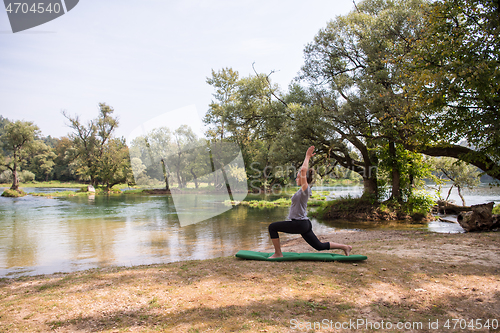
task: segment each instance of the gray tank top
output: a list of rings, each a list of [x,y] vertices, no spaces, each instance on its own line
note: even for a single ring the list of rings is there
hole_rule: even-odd
[[[290,209],[288,220],[296,219],[297,220],[304,220],[308,219],[306,210],[307,206],[307,202],[309,198],[312,194],[311,187],[310,189],[309,185],[306,191],[302,191],[302,187],[293,195],[291,199],[292,203]]]

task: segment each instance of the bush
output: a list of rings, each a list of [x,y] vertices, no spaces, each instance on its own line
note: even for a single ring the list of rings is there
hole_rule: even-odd
[[[492,213],[495,214],[500,214],[500,204],[498,204],[493,208]]]
[[[25,170],[24,170],[19,173],[19,181],[22,183],[33,182],[35,179],[35,174],[29,171]]]
[[[12,175],[12,171],[8,169],[0,173],[0,183],[12,183],[13,180]]]
[[[27,170],[23,170],[23,171],[18,172],[18,178],[20,183],[34,182],[35,178],[35,174]],[[7,169],[0,174],[0,183],[12,183],[13,181],[12,171],[8,169]]]
[[[430,195],[424,191],[415,191],[408,199],[407,204],[409,213],[419,213],[426,214],[431,211],[432,208],[436,203],[432,195]]]

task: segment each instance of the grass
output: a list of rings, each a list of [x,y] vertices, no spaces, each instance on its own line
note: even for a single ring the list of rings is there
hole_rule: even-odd
[[[285,193],[282,194],[286,197],[282,197],[272,200],[255,200],[233,201],[228,200],[224,202],[227,205],[239,205],[251,207],[256,208],[262,208],[285,207],[289,207],[291,204],[291,200],[290,196],[297,191],[298,187],[294,188],[291,188]],[[308,206],[318,206],[322,204],[330,193],[330,191],[313,191],[312,196],[308,202]]]
[[[71,273],[0,280],[0,331],[48,332],[53,330],[65,332],[157,332],[282,332],[299,331],[304,332],[335,331],[314,329],[313,325],[326,319],[333,324],[360,320],[397,323],[422,323],[425,332],[429,321],[442,323],[439,331],[463,332],[463,330],[445,330],[442,325],[449,319],[479,319],[483,322],[500,318],[500,265],[498,260],[485,263],[463,260],[461,253],[446,255],[443,251],[440,255],[445,261],[431,262],[425,255],[425,249],[438,244],[443,247],[458,245],[468,251],[477,247],[490,248],[493,256],[499,251],[500,233],[441,235],[412,232],[403,239],[358,241],[355,245],[356,252],[368,255],[368,261],[358,263],[298,262],[264,262],[240,260],[232,256],[214,259],[135,267],[115,267]],[[389,250],[384,247],[413,250],[416,255],[408,256]],[[361,327],[357,332],[374,331]],[[293,325],[300,325],[301,330],[293,329]]]
[[[1,196],[6,197],[16,198],[25,196],[27,195],[22,189],[14,190],[9,189],[5,189],[1,195]]]
[[[61,182],[63,181],[51,180],[53,181],[43,182],[35,182],[23,183],[19,185],[22,187],[28,187],[32,188],[41,187],[48,188],[52,187],[59,188],[80,188],[86,185],[80,183],[74,182]],[[0,184],[0,187],[10,187],[12,183],[7,183],[9,184]]]

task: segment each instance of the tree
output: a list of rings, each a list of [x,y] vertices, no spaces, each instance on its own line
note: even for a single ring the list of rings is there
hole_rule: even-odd
[[[283,180],[282,176],[276,177],[275,173],[267,171],[274,168],[272,159],[275,155],[276,140],[280,135],[280,130],[287,124],[288,118],[285,105],[275,98],[279,89],[276,85],[272,85],[268,75],[262,74],[256,74],[241,78],[236,71],[226,68],[217,72],[212,70],[212,77],[206,81],[215,88],[215,100],[211,103],[204,121],[211,128],[206,132],[211,144],[216,147],[218,142],[231,143],[240,147],[248,176],[250,184],[254,189],[272,185]]]
[[[197,189],[199,184],[199,180],[212,172],[212,168],[207,150],[208,146],[204,139],[198,139],[192,129],[185,125],[183,125],[172,132],[168,127],[162,127],[156,128],[145,135],[136,138],[131,142],[130,153],[134,175],[137,181],[147,181],[151,179],[165,182],[167,191],[174,180],[178,183],[179,188],[185,187],[188,181],[194,181]]]
[[[54,161],[55,163],[53,171],[53,175],[54,179],[67,181],[70,180],[77,180],[76,170],[72,167],[73,165],[71,162],[73,156],[76,156],[76,150],[71,139],[67,137],[63,137],[56,140],[55,147],[55,151],[56,157]]]
[[[35,174],[36,178],[43,180],[48,181],[53,171],[55,164],[55,160],[57,156],[53,148],[50,147],[41,140],[37,140],[32,148],[32,152],[27,159],[28,169]]]
[[[446,199],[447,201],[454,187],[456,187],[459,195],[462,201],[462,205],[466,206],[465,200],[462,194],[462,189],[467,188],[472,189],[480,184],[480,171],[475,167],[460,160],[447,157],[442,157],[433,159],[434,166],[439,175],[439,179],[444,179],[452,182],[445,201]]]
[[[105,154],[106,146],[111,139],[114,131],[118,125],[118,120],[112,117],[114,109],[103,103],[99,103],[99,113],[98,118],[89,121],[87,125],[81,123],[78,116],[72,117],[65,112],[62,113],[70,122],[70,126],[75,132],[70,135],[75,148],[74,155],[72,159],[77,168],[77,173],[82,177],[88,177],[92,185],[97,186],[99,181],[99,173],[102,166],[100,163]]]
[[[209,106],[209,110],[204,119],[205,123],[214,125],[208,132],[209,136],[215,137],[223,140],[224,138],[226,125],[229,120],[229,114],[235,101],[235,98],[237,86],[237,82],[239,79],[239,73],[231,68],[224,68],[218,72],[212,71],[212,76],[205,81],[210,85],[214,87],[217,91],[212,95],[216,98]]]
[[[146,183],[152,179],[165,182],[166,190],[170,190],[170,185],[168,179],[170,176],[170,171],[168,167],[165,163],[168,155],[172,153],[172,134],[169,128],[165,127],[159,127],[142,136],[135,138],[132,142],[130,148],[130,154],[135,181],[139,183]]]
[[[500,50],[500,5],[498,1],[486,0],[438,0],[425,7],[425,17],[426,23],[409,45],[411,52],[403,61],[420,109],[425,113],[426,127],[431,129],[423,142],[415,149],[432,156],[447,156],[457,158],[473,164],[494,178],[500,179]],[[465,138],[466,146],[460,144]]]
[[[98,162],[99,165],[97,177],[101,183],[105,184],[108,191],[116,184],[132,182],[132,172],[129,155],[129,151],[124,138],[112,138],[104,145],[102,153]]]
[[[124,182],[129,182],[132,176],[129,153],[124,138],[114,138],[113,134],[118,125],[118,119],[112,117],[114,109],[104,103],[99,103],[99,114],[97,118],[90,121],[85,125],[81,123],[78,116],[71,117],[65,113],[62,114],[70,121],[70,127],[74,129],[74,133],[69,136],[73,142],[74,149],[70,151],[72,153],[71,160],[76,169],[77,174],[84,178],[90,179],[92,185],[96,186],[100,183],[105,184],[108,190],[116,184]]]
[[[191,173],[188,167],[189,155],[190,157],[192,151],[196,146],[196,136],[192,130],[186,125],[182,125],[173,132],[174,141],[169,155],[167,159],[166,164],[171,166],[175,173],[179,187],[180,188],[185,187],[187,182],[191,177]]]
[[[395,60],[406,55],[408,42],[422,23],[422,9],[423,1],[413,0],[385,1],[365,0],[356,6],[356,10],[345,16],[340,16],[331,22],[315,36],[314,41],[305,47],[305,64],[302,69],[301,79],[309,83],[311,99],[318,110],[314,112],[314,116],[328,132],[317,134],[323,144],[325,154],[339,164],[360,174],[364,181],[364,194],[377,196],[378,192],[377,171],[378,163],[377,148],[387,145],[391,171],[392,185],[392,197],[401,201],[400,188],[401,169],[399,167],[396,144],[411,142],[416,131],[420,126],[420,115],[415,109],[407,88],[407,81]],[[356,151],[355,155],[351,151],[351,147]]]
[[[19,184],[18,171],[21,164],[25,159],[29,152],[34,148],[36,140],[40,133],[39,128],[31,122],[21,121],[16,121],[7,124],[4,129],[4,133],[1,137],[2,147],[9,154],[7,157],[1,156],[1,166],[12,171],[13,181],[11,188],[11,190],[19,191]]]

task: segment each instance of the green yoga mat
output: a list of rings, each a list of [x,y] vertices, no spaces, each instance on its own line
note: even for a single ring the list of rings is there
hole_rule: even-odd
[[[331,253],[305,253],[283,252],[283,257],[279,258],[275,258],[269,259],[269,257],[274,253],[268,253],[252,251],[241,250],[236,253],[236,257],[244,259],[256,260],[271,261],[292,261],[296,260],[331,261],[357,261],[366,260],[368,256],[360,255],[351,255],[347,256],[339,254]]]

